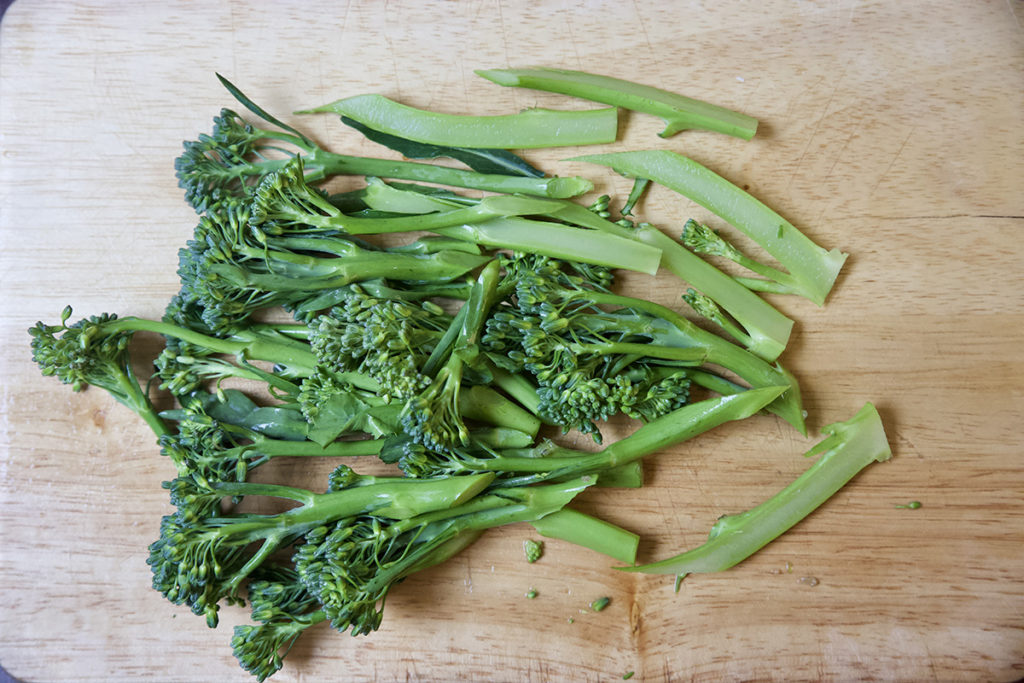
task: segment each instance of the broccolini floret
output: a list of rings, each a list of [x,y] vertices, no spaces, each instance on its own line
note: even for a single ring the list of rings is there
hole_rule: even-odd
[[[428,182],[487,191],[559,197],[576,196],[592,189],[592,183],[584,178],[520,177],[495,173],[483,173],[429,164],[336,154],[326,150],[295,128],[282,122],[254,103],[226,79],[218,75],[222,84],[251,113],[275,127],[271,129],[258,128],[227,107],[215,118],[211,134],[200,134],[197,140],[183,142],[183,153],[175,160],[175,172],[187,202],[199,213],[209,212],[216,213],[249,200],[253,188],[262,177],[279,169],[291,159],[301,159],[309,182],[316,183],[336,175],[360,175]]]
[[[63,384],[70,384],[74,391],[81,391],[91,385],[105,390],[116,400],[131,409],[147,423],[158,437],[170,433],[167,425],[162,421],[136,376],[128,348],[135,330],[124,327],[115,314],[105,314],[84,319],[68,326],[67,321],[73,313],[69,305],[62,312],[60,325],[47,325],[41,322],[29,329],[33,359],[44,376],[56,376]]]
[[[458,334],[448,360],[441,368],[430,384],[420,393],[408,399],[402,414],[402,423],[406,433],[416,441],[431,449],[445,451],[469,443],[469,434],[459,410],[459,400],[465,367],[476,362],[480,353],[478,344],[498,286],[500,267],[498,261],[492,260],[482,270],[464,306],[465,311]]]
[[[248,585],[248,595],[252,609],[252,618],[258,625],[235,625],[231,642],[233,653],[242,668],[261,682],[281,669],[285,657],[300,635],[308,628],[326,620],[326,614],[318,608],[319,602],[303,585],[293,568],[274,568],[264,571]]]
[[[338,371],[362,372],[379,383],[382,396],[406,399],[423,390],[429,382],[429,378],[421,374],[423,365],[451,322],[450,317],[433,302],[423,302],[419,306],[402,301],[369,296],[356,285],[345,289],[340,302],[310,323],[313,334],[310,342],[314,352],[325,366]]]
[[[510,266],[506,272],[515,291],[516,309],[505,308],[491,318],[484,341],[490,351],[507,355],[507,369],[523,369],[533,374],[542,387],[542,404],[559,412],[566,423],[596,435],[596,426],[587,426],[587,413],[591,414],[590,422],[633,406],[636,416],[649,418],[636,409],[637,397],[625,383],[629,378],[627,366],[647,365],[672,367],[720,364],[754,386],[790,385],[793,389],[772,407],[799,429],[803,431],[803,418],[796,381],[778,366],[774,367],[751,353],[695,326],[691,321],[662,306],[640,299],[613,294],[593,287],[582,286],[560,275],[559,267],[533,257],[522,257],[522,267]],[[666,380],[663,369],[646,376],[647,386],[641,389],[652,397],[671,398],[666,402],[655,400],[650,406],[670,407],[684,401],[689,379],[684,374],[668,375],[668,381],[655,389],[652,383]],[[613,306],[619,309],[607,313],[599,306]]]
[[[173,603],[188,605],[196,614],[205,616],[209,626],[216,627],[220,601],[237,601],[242,582],[276,552],[290,545],[314,529],[338,520],[369,513],[386,518],[404,518],[456,505],[474,496],[491,482],[493,474],[425,480],[363,478],[340,490],[321,494],[294,487],[240,482],[210,482],[196,475],[180,477],[167,484],[178,511],[163,518],[160,538],[151,545],[148,562],[153,572],[153,587]],[[297,501],[300,506],[275,515],[245,514],[217,515],[217,508],[224,497],[267,496]]]
[[[320,292],[336,290],[354,282],[384,278],[397,281],[442,282],[453,280],[482,265],[488,257],[463,250],[443,249],[420,253],[406,249],[390,250],[365,247],[338,234],[307,234],[302,225],[273,224],[256,227],[250,225],[249,208],[239,208],[214,216],[208,215],[201,218],[192,239],[179,257],[183,297],[196,302],[204,324],[212,330],[230,331],[256,311],[277,306],[296,307]]]
[[[510,523],[536,520],[560,510],[578,494],[596,481],[595,477],[580,477],[559,484],[498,490],[480,495],[464,504],[403,519],[387,519],[368,513],[346,523],[319,527],[310,531],[295,553],[295,566],[301,581],[317,597],[333,627],[340,631],[348,630],[354,635],[363,635],[379,628],[383,614],[383,604],[392,586],[407,575],[438,563],[458,552],[482,530]]]

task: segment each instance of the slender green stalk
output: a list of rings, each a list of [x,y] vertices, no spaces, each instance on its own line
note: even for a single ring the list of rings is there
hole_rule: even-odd
[[[247,359],[274,362],[311,373],[316,364],[316,357],[309,349],[308,344],[281,336],[247,332],[240,332],[227,339],[209,336],[171,323],[134,317],[116,318],[103,326],[111,333],[125,331],[137,332],[142,331],[164,335],[208,349],[212,352],[241,356]]]
[[[596,486],[602,488],[641,488],[644,483],[644,471],[642,461],[635,461],[604,470],[601,472]]]
[[[537,393],[537,387],[523,375],[511,373],[498,367],[492,362],[488,361],[487,368],[492,376],[494,385],[509,395],[529,412],[543,421],[544,418],[540,416],[540,400]]]
[[[701,205],[734,226],[757,243],[787,269],[799,294],[819,305],[823,304],[837,277],[847,255],[835,249],[828,251],[819,246],[777,213],[737,186],[693,160],[676,153],[664,150],[647,150],[578,157],[573,159],[608,166],[625,176],[645,178],[662,185]]]
[[[437,230],[439,234],[475,242],[488,247],[533,253],[565,260],[589,263],[654,275],[657,271],[661,258],[661,250],[634,241],[592,231],[575,228],[554,223],[514,217],[492,219],[483,223],[469,224]]]
[[[600,519],[569,508],[565,508],[530,523],[544,537],[555,538],[588,548],[628,564],[634,564],[639,542],[639,535]]]
[[[749,116],[699,100],[649,86],[611,77],[577,71],[545,68],[502,69],[476,70],[477,74],[502,86],[514,86],[563,94],[657,116],[665,121],[666,127],[659,137],[668,137],[682,130],[693,129],[711,130],[747,140],[753,137],[757,128],[757,120]]]
[[[264,537],[266,530],[278,528],[287,529],[290,535],[303,534],[311,528],[336,520],[367,513],[392,519],[406,519],[437,510],[441,510],[464,504],[485,489],[493,481],[493,475],[486,474],[416,480],[399,477],[371,477],[368,483],[347,487],[339,491],[324,493],[314,493],[304,489],[279,485],[244,482],[218,482],[209,484],[219,492],[233,496],[257,495],[292,499],[303,505],[276,515],[258,515],[236,518],[225,518],[230,527],[220,527],[225,535],[238,539],[257,540]]]
[[[325,216],[311,215],[303,220],[308,224],[320,228],[341,230],[352,235],[382,234],[423,230],[435,231],[439,229],[470,223],[477,223],[494,218],[543,213],[554,208],[549,200],[533,197],[522,197],[499,195],[484,198],[471,206],[431,213],[393,217],[368,217],[347,215],[335,209],[333,215]]]
[[[134,372],[128,363],[125,368],[125,372],[117,376],[117,381],[120,391],[108,391],[117,401],[128,407],[146,422],[158,439],[171,433],[169,428],[161,417],[135,376]]]
[[[626,571],[677,575],[681,577],[693,573],[723,571],[746,559],[803,519],[831,497],[862,470],[872,463],[888,460],[891,454],[882,423],[875,407],[869,402],[850,420],[829,425],[822,430],[828,436],[807,452],[806,456],[822,456],[793,482],[767,501],[743,513],[722,517],[715,523],[705,544],[676,556],[647,565],[621,568]]]
[[[464,417],[515,430],[534,436],[538,433],[541,423],[540,419],[493,389],[486,385],[472,385],[461,389],[459,397],[459,410]]]
[[[595,453],[584,453],[567,449],[554,449],[552,454],[539,457],[534,455],[498,454],[493,457],[475,459],[470,464],[471,470],[544,475],[527,479],[553,479],[598,472],[630,463],[670,446],[694,437],[726,422],[745,419],[757,413],[787,389],[781,386],[752,389],[739,394],[714,398],[686,405],[643,425],[630,435]]]
[[[376,130],[419,142],[456,147],[513,149],[600,144],[615,141],[617,133],[617,111],[613,108],[584,111],[558,111],[534,109],[511,115],[485,116],[454,115],[422,110],[403,105],[380,95],[361,95],[343,99],[311,109],[295,112],[301,114],[332,112],[347,117]]]
[[[344,240],[333,240],[329,238],[294,238],[268,239],[269,245],[278,247],[245,264],[221,263],[210,266],[209,271],[238,288],[253,288],[276,293],[317,291],[334,289],[356,282],[384,277],[396,280],[419,281],[454,279],[465,274],[486,262],[488,257],[450,250],[427,254],[399,253],[359,250],[350,256],[319,257],[287,252],[282,249],[314,249],[326,252]]]
[[[315,170],[308,176],[311,182],[335,175],[358,175],[430,183],[490,192],[560,198],[567,198],[581,195],[593,189],[593,184],[590,180],[579,177],[561,177],[539,178],[476,172],[432,164],[336,154],[317,148],[304,157],[308,167]]]

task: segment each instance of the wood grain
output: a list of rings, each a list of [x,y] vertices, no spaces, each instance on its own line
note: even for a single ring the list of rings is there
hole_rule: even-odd
[[[360,640],[319,629],[299,642],[277,680],[616,680],[629,670],[640,680],[1013,680],[1024,676],[1024,474],[1020,426],[1024,421],[1024,135],[1024,6],[1020,1],[679,3],[633,2],[134,2],[15,2],[0,24],[0,367],[3,379],[0,406],[0,664],[23,681],[248,680],[229,654],[230,627],[247,619],[242,609],[227,609],[216,632],[151,591],[145,551],[168,507],[159,482],[171,474],[143,425],[97,390],[75,395],[33,368],[24,330],[38,319],[54,320],[69,302],[81,316],[106,311],[156,317],[176,288],[176,253],[196,222],[176,187],[171,165],[182,140],[204,131],[227,98],[212,75],[220,70],[270,111],[281,113],[361,92],[379,92],[412,105],[452,112],[503,113],[531,106],[585,106],[557,96],[497,87],[471,74],[474,68],[539,64],[606,72],[737,108],[763,121],[752,142],[695,132],[659,140],[660,121],[627,115],[620,142],[602,149],[657,147],[682,151],[750,190],[819,242],[852,254],[827,307],[773,298],[799,324],[783,362],[802,379],[811,429],[851,416],[866,399],[877,402],[896,457],[868,471],[785,537],[729,573],[688,578],[674,595],[670,578],[620,575],[602,557],[555,542],[535,566],[522,561],[523,527],[498,530],[449,563],[411,578],[392,592],[382,630]],[[717,516],[757,504],[807,467],[799,455],[810,443],[774,418],[761,417],[717,430],[650,461],[644,490],[588,492],[582,506],[643,533],[642,559],[658,558],[699,543]],[[575,150],[536,151],[526,156],[551,172],[591,176],[601,192],[624,194],[629,183],[600,168],[559,162]],[[333,148],[361,155],[382,153],[328,116],[302,119],[301,124]],[[668,229],[705,213],[657,188],[642,205],[644,216]],[[678,282],[627,277],[629,290],[678,306]],[[602,594],[613,600],[600,614],[579,611]],[[924,502],[918,511],[893,509],[911,498]],[[322,471],[293,471],[310,481]]]

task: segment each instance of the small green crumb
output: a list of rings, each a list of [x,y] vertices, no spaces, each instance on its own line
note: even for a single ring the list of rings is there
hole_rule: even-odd
[[[574,618],[570,616],[567,620],[569,624],[573,624],[575,620],[574,619]]]
[[[530,539],[528,539],[523,542],[525,556],[528,563],[533,563],[537,561],[542,557],[544,548],[543,542]]]
[[[594,612],[599,612],[606,608],[610,603],[610,597],[602,597],[590,603],[590,607]]]
[[[527,593],[526,591],[525,597],[529,599],[533,599],[537,597],[538,593],[535,589],[530,589]]]
[[[627,671],[622,677],[623,680],[627,680],[633,677],[635,672],[633,671]]]
[[[919,509],[923,504],[919,501],[914,500],[909,502],[905,504],[898,504],[893,507],[901,509]]]

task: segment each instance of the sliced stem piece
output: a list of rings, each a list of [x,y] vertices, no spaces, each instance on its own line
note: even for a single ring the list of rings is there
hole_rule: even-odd
[[[477,74],[501,86],[514,86],[563,94],[657,116],[665,121],[666,127],[659,135],[664,138],[686,129],[703,129],[722,133],[746,140],[751,139],[756,132],[758,122],[755,118],[706,102],[653,87],[611,77],[578,71],[546,68],[516,68],[504,69],[476,70]]]
[[[583,145],[613,142],[617,134],[617,111],[613,108],[584,111],[560,111],[533,109],[511,115],[483,116],[456,115],[427,111],[401,104],[381,95],[370,94],[346,98],[314,108],[297,112],[301,114],[332,112],[359,122],[375,130],[421,142],[456,147],[514,149]]]
[[[881,420],[874,406],[868,403],[850,420],[826,426],[822,431],[828,436],[809,450],[805,456],[821,455],[819,459],[797,479],[767,501],[743,513],[722,517],[715,523],[705,544],[676,556],[652,564],[620,568],[626,571],[676,575],[680,577],[690,573],[723,571],[746,559],[806,517],[832,496],[862,470],[872,463],[889,460],[891,453]]]
[[[530,523],[543,537],[560,539],[598,552],[628,564],[634,563],[639,542],[638,535],[608,522],[570,508],[565,508]]]
[[[625,176],[647,178],[672,190],[701,205],[732,225],[756,242],[785,267],[793,279],[795,292],[822,306],[848,255],[834,249],[830,251],[819,246],[773,210],[737,186],[693,160],[676,153],[664,150],[646,150],[579,157],[573,159],[608,166]]]

